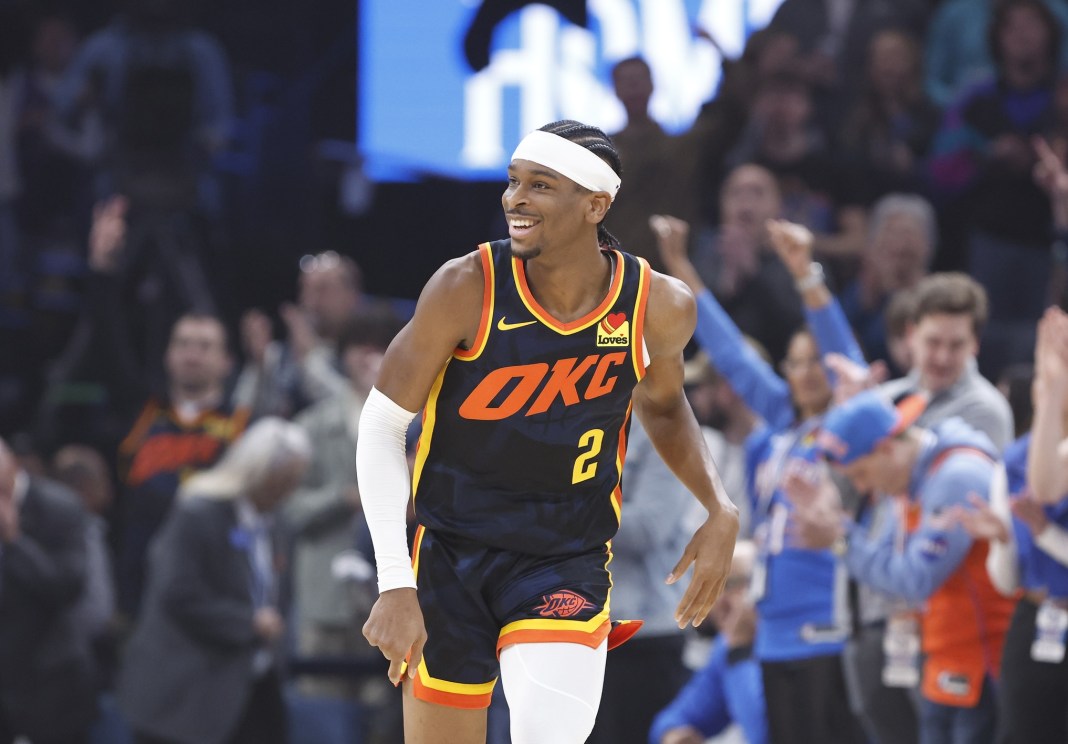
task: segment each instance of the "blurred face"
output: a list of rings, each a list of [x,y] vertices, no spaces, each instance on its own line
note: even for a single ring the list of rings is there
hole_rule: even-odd
[[[1045,75],[1048,64],[1048,54],[1050,42],[1049,31],[1037,11],[1028,7],[1017,7],[1007,13],[1004,24],[998,36],[998,42],[1002,55],[1004,68],[1013,68],[1020,74],[1036,79]]]
[[[752,238],[764,236],[767,220],[780,217],[782,205],[779,190],[775,180],[770,172],[759,166],[746,165],[739,167],[732,171],[724,185],[721,197],[721,217],[724,228],[739,228]]]
[[[56,18],[51,18],[43,21],[38,29],[33,41],[33,57],[35,62],[48,72],[53,73],[59,73],[66,69],[72,59],[77,47],[77,37],[75,31],[66,21]]]
[[[865,258],[875,272],[881,287],[887,293],[912,286],[924,275],[928,258],[932,247],[926,232],[918,220],[906,214],[891,214],[886,217],[877,228]]]
[[[384,355],[385,351],[374,346],[362,345],[353,345],[345,349],[342,358],[342,363],[346,374],[355,390],[367,392],[376,384]]]
[[[784,375],[790,388],[792,400],[805,417],[822,412],[830,405],[832,393],[827,377],[820,361],[819,351],[813,338],[808,333],[801,333],[794,336],[782,365]]]
[[[649,68],[644,62],[634,60],[617,65],[613,72],[613,81],[616,95],[626,110],[629,118],[635,118],[646,113],[653,90],[653,84]]]
[[[916,62],[914,49],[906,37],[896,32],[884,32],[874,37],[869,52],[869,74],[872,85],[876,91],[883,94],[898,93],[906,90],[913,84],[916,73]]]
[[[911,474],[911,466],[907,458],[907,447],[898,439],[887,439],[877,444],[875,450],[868,455],[858,458],[847,465],[834,465],[835,469],[842,473],[860,493],[875,492],[885,494],[895,494],[904,492],[908,486]]]
[[[287,457],[270,469],[268,477],[255,488],[249,490],[248,497],[260,512],[271,512],[287,500],[301,482],[308,465],[308,461],[294,457]]]
[[[336,265],[330,268],[319,268],[301,273],[299,292],[299,304],[310,316],[315,329],[319,334],[328,338],[334,337],[351,317],[359,304],[359,297],[342,266]]]
[[[913,365],[919,372],[921,386],[932,393],[939,393],[954,385],[964,372],[968,362],[978,351],[978,342],[973,331],[971,317],[967,315],[934,314],[925,316],[912,327],[907,337]]]
[[[811,98],[802,86],[776,85],[761,92],[755,104],[755,109],[759,119],[764,122],[768,132],[773,133],[795,132],[804,128],[810,119],[812,112]]]
[[[224,328],[217,320],[208,318],[183,318],[178,321],[173,329],[165,360],[170,383],[182,393],[189,395],[201,394],[221,385],[230,371],[231,361],[226,346],[226,334]]]

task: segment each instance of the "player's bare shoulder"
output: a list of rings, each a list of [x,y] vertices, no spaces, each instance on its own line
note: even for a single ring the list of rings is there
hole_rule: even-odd
[[[696,302],[690,289],[679,279],[651,270],[649,296],[646,309],[645,326],[645,337],[651,356],[656,357],[665,354],[675,355],[683,349],[692,336],[696,323]]]
[[[480,250],[476,250],[447,261],[431,276],[420,295],[413,323],[433,327],[438,336],[444,335],[460,344],[476,335],[482,315],[486,280]]]

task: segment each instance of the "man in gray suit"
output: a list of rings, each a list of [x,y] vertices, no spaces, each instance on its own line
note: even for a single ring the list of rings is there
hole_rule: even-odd
[[[74,611],[85,585],[86,544],[86,515],[75,496],[56,483],[29,477],[17,464],[6,444],[0,439],[0,744],[10,744],[19,736],[30,737],[35,744],[71,744],[84,740],[95,709],[91,656],[83,633],[76,632]]]
[[[285,712],[273,649],[284,628],[277,606],[273,553],[270,537],[270,515],[292,492],[301,479],[311,454],[307,437],[299,427],[275,418],[264,418],[251,427],[215,467],[188,480],[151,551],[148,588],[143,613],[131,639],[119,684],[119,702],[140,744],[284,744],[287,740]]]

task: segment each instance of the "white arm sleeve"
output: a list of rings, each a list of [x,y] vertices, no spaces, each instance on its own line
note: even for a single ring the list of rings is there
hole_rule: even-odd
[[[1018,558],[1013,529],[1011,509],[1009,500],[1007,478],[1004,465],[999,464],[995,470],[990,490],[990,503],[991,509],[1007,528],[1009,538],[1006,544],[991,540],[986,563],[987,571],[993,585],[1002,595],[1011,596],[1019,585]]]
[[[360,415],[356,455],[358,483],[362,505],[374,546],[380,592],[403,587],[417,588],[408,548],[406,532],[406,514],[411,488],[405,449],[405,438],[408,425],[417,414],[406,410],[373,387]]]

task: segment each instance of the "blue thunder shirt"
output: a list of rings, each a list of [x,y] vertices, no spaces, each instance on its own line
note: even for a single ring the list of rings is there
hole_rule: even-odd
[[[416,517],[427,529],[469,539],[488,546],[534,555],[568,554],[604,546],[618,530],[623,468],[633,388],[645,375],[644,319],[651,272],[645,261],[619,251],[604,251],[613,268],[610,289],[594,310],[567,324],[556,319],[539,304],[527,281],[524,261],[513,256],[507,239],[479,247],[485,281],[482,317],[476,339],[468,349],[457,348],[433,386],[424,414],[413,479]]]
[[[1013,528],[1019,556],[1021,583],[1027,589],[1045,590],[1054,598],[1068,598],[1068,567],[1051,557],[1036,544],[1030,530],[1025,523],[1014,517]],[[1010,494],[1020,494],[1026,486],[1027,461],[1031,438],[1029,433],[1018,439],[1005,450],[1004,458]],[[1047,518],[1053,523],[1068,530],[1068,497],[1055,504],[1044,507]]]

